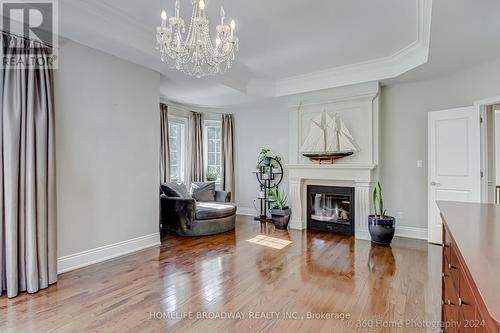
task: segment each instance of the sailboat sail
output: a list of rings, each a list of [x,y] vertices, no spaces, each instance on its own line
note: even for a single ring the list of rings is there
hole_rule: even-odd
[[[338,125],[337,127],[340,134],[339,135],[339,144],[343,151],[351,151],[355,152],[360,150],[359,149],[347,127],[341,118],[337,115]]]
[[[319,115],[314,118],[311,121],[309,133],[301,149],[302,152],[318,152],[323,151],[325,147],[324,136],[324,129],[321,125],[322,121],[322,115]]]
[[[323,152],[335,152],[340,151],[340,142],[339,138],[335,118],[333,121],[331,130],[327,133],[327,146],[325,151]]]
[[[358,151],[360,151],[347,127],[338,114],[337,113],[333,119],[325,110],[322,114],[318,115],[312,119],[309,133],[302,146],[301,153],[306,154],[331,154],[348,152],[351,153]]]

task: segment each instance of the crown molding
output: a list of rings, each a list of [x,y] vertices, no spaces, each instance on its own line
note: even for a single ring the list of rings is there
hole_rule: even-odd
[[[426,63],[428,60],[432,13],[432,0],[417,0],[417,26],[416,30],[417,38],[414,42],[391,56],[369,61],[325,70],[307,74],[277,80],[275,86],[276,92],[275,96],[283,96],[319,90],[385,79],[393,78],[402,74],[414,68]]]
[[[378,81],[368,82],[346,86],[305,93],[296,95],[291,98],[288,106],[291,111],[293,111],[300,107],[306,107],[323,104],[338,103],[348,103],[354,101],[359,101],[357,102],[365,101],[370,103],[379,95],[380,89],[380,85]]]
[[[91,14],[99,17],[114,25],[118,24],[125,27],[130,28],[138,29],[141,33],[150,34],[152,30],[145,23],[138,20],[134,18],[130,15],[123,11],[121,8],[109,5],[109,4],[103,1],[93,0],[78,0],[76,1],[71,1],[72,5],[80,8],[85,10]]]

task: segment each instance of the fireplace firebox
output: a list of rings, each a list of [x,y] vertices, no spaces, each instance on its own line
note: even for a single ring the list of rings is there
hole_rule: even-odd
[[[333,232],[348,235],[354,235],[355,217],[354,188],[348,187],[318,186],[309,185],[307,188],[307,225],[308,229]]]

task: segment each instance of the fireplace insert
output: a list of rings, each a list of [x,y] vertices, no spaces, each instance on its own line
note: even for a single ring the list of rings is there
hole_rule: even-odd
[[[355,215],[354,188],[348,187],[318,186],[311,185],[307,187],[307,225],[308,229],[333,232],[348,235],[354,235]]]

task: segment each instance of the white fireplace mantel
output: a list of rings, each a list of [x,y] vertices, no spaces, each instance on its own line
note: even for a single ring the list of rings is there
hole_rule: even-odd
[[[371,205],[370,194],[375,178],[376,165],[353,165],[346,164],[342,165],[288,165],[287,168],[289,174],[290,186],[290,201],[295,213],[291,216],[290,228],[300,230],[307,228],[307,185],[321,185],[353,187],[355,190],[355,237],[358,239],[369,239],[367,227],[367,217],[370,213]]]
[[[306,102],[290,107],[290,163],[287,167],[292,213],[290,228],[301,230],[307,228],[307,185],[313,185],[353,187],[355,191],[355,238],[360,239],[370,239],[367,224],[367,218],[371,210],[371,192],[374,183],[378,180],[379,146],[379,86],[377,82],[323,91],[319,94],[308,95],[303,97]],[[333,164],[316,164],[303,157],[299,151],[303,141],[307,135],[308,128],[311,117],[325,110],[330,113],[338,113],[343,118],[361,149],[352,156],[337,161]]]

